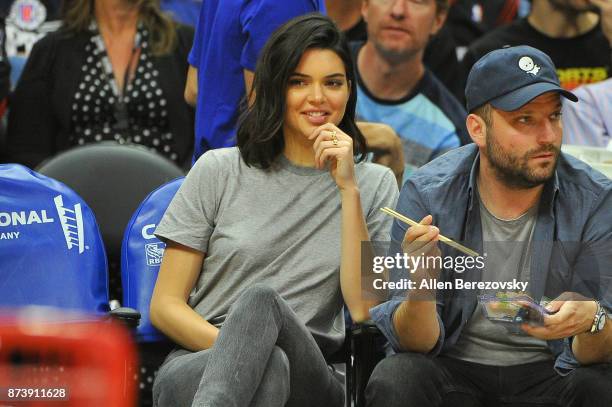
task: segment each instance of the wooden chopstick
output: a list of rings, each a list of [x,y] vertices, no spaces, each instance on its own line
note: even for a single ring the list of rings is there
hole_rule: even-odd
[[[460,251],[470,256],[477,257],[480,255],[476,252],[456,242],[451,239],[439,234],[439,240]],[[409,225],[413,226],[420,225],[419,223],[399,213],[388,207],[383,207],[385,208],[381,208],[381,211],[398,219]]]

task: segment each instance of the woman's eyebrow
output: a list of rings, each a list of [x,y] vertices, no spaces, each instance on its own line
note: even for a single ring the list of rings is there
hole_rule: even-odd
[[[334,74],[326,75],[325,78],[336,78],[338,77],[345,78],[346,75],[342,73],[332,73]],[[300,77],[309,78],[312,76],[298,72],[295,72],[291,74],[291,77]]]

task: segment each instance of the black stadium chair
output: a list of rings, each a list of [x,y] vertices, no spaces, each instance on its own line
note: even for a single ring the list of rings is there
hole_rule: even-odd
[[[111,141],[77,147],[63,152],[42,163],[37,169],[38,172],[65,183],[81,196],[91,207],[99,224],[105,246],[109,264],[110,294],[111,299],[122,299],[119,269],[121,246],[124,230],[136,208],[149,193],[161,185],[173,179],[184,175],[183,171],[172,162],[158,154],[138,145],[118,144]]]

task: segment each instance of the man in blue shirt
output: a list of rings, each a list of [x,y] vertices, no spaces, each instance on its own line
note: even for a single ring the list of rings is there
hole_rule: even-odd
[[[465,128],[465,110],[455,98],[423,63],[423,56],[430,37],[437,33],[444,23],[448,7],[448,0],[403,1],[391,0],[364,0],[362,8],[363,16],[367,23],[368,37],[366,43],[352,45],[357,70],[358,88],[357,116],[360,121],[384,123],[392,127],[402,140],[405,163],[404,182],[412,171],[447,151],[470,141]]]
[[[256,62],[260,51],[273,31],[291,18],[311,12],[324,11],[324,0],[291,0],[287,1],[269,0],[212,0],[203,2],[189,59],[190,68],[185,93],[186,100],[196,107],[194,161],[207,150],[235,145],[235,136],[241,103],[245,95],[250,91]]]
[[[466,91],[468,109],[467,128],[475,144],[456,149],[415,171],[402,190],[397,211],[422,223],[408,229],[396,221],[393,226],[390,253],[444,260],[444,267],[434,261],[409,271],[415,287],[370,310],[372,318],[385,335],[396,354],[383,360],[372,373],[366,394],[370,406],[449,405],[458,406],[504,405],[609,406],[612,402],[612,367],[612,322],[608,320],[612,302],[612,182],[582,162],[560,152],[562,138],[561,96],[576,102],[576,96],[560,87],[553,63],[547,55],[532,47],[522,46],[495,50],[479,60],[470,71]],[[526,302],[505,303],[484,301],[489,286],[520,280],[535,303],[550,297],[543,320],[520,324],[518,318],[505,323],[493,319],[495,311],[526,306]],[[437,246],[441,230],[448,237],[484,254],[468,267],[466,258],[448,245]],[[441,285],[422,284],[436,278]],[[400,274],[391,268],[393,278]]]

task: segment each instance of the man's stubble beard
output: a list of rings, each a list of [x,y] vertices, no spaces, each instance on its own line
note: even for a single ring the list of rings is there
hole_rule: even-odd
[[[557,167],[560,153],[560,149],[552,144],[533,150],[529,150],[521,157],[515,156],[503,149],[497,140],[491,128],[487,128],[487,143],[485,153],[496,178],[506,186],[513,189],[530,189],[543,184],[552,178]],[[529,168],[529,160],[532,156],[544,153],[551,152],[555,155],[553,164],[548,175],[542,176],[537,174]]]

